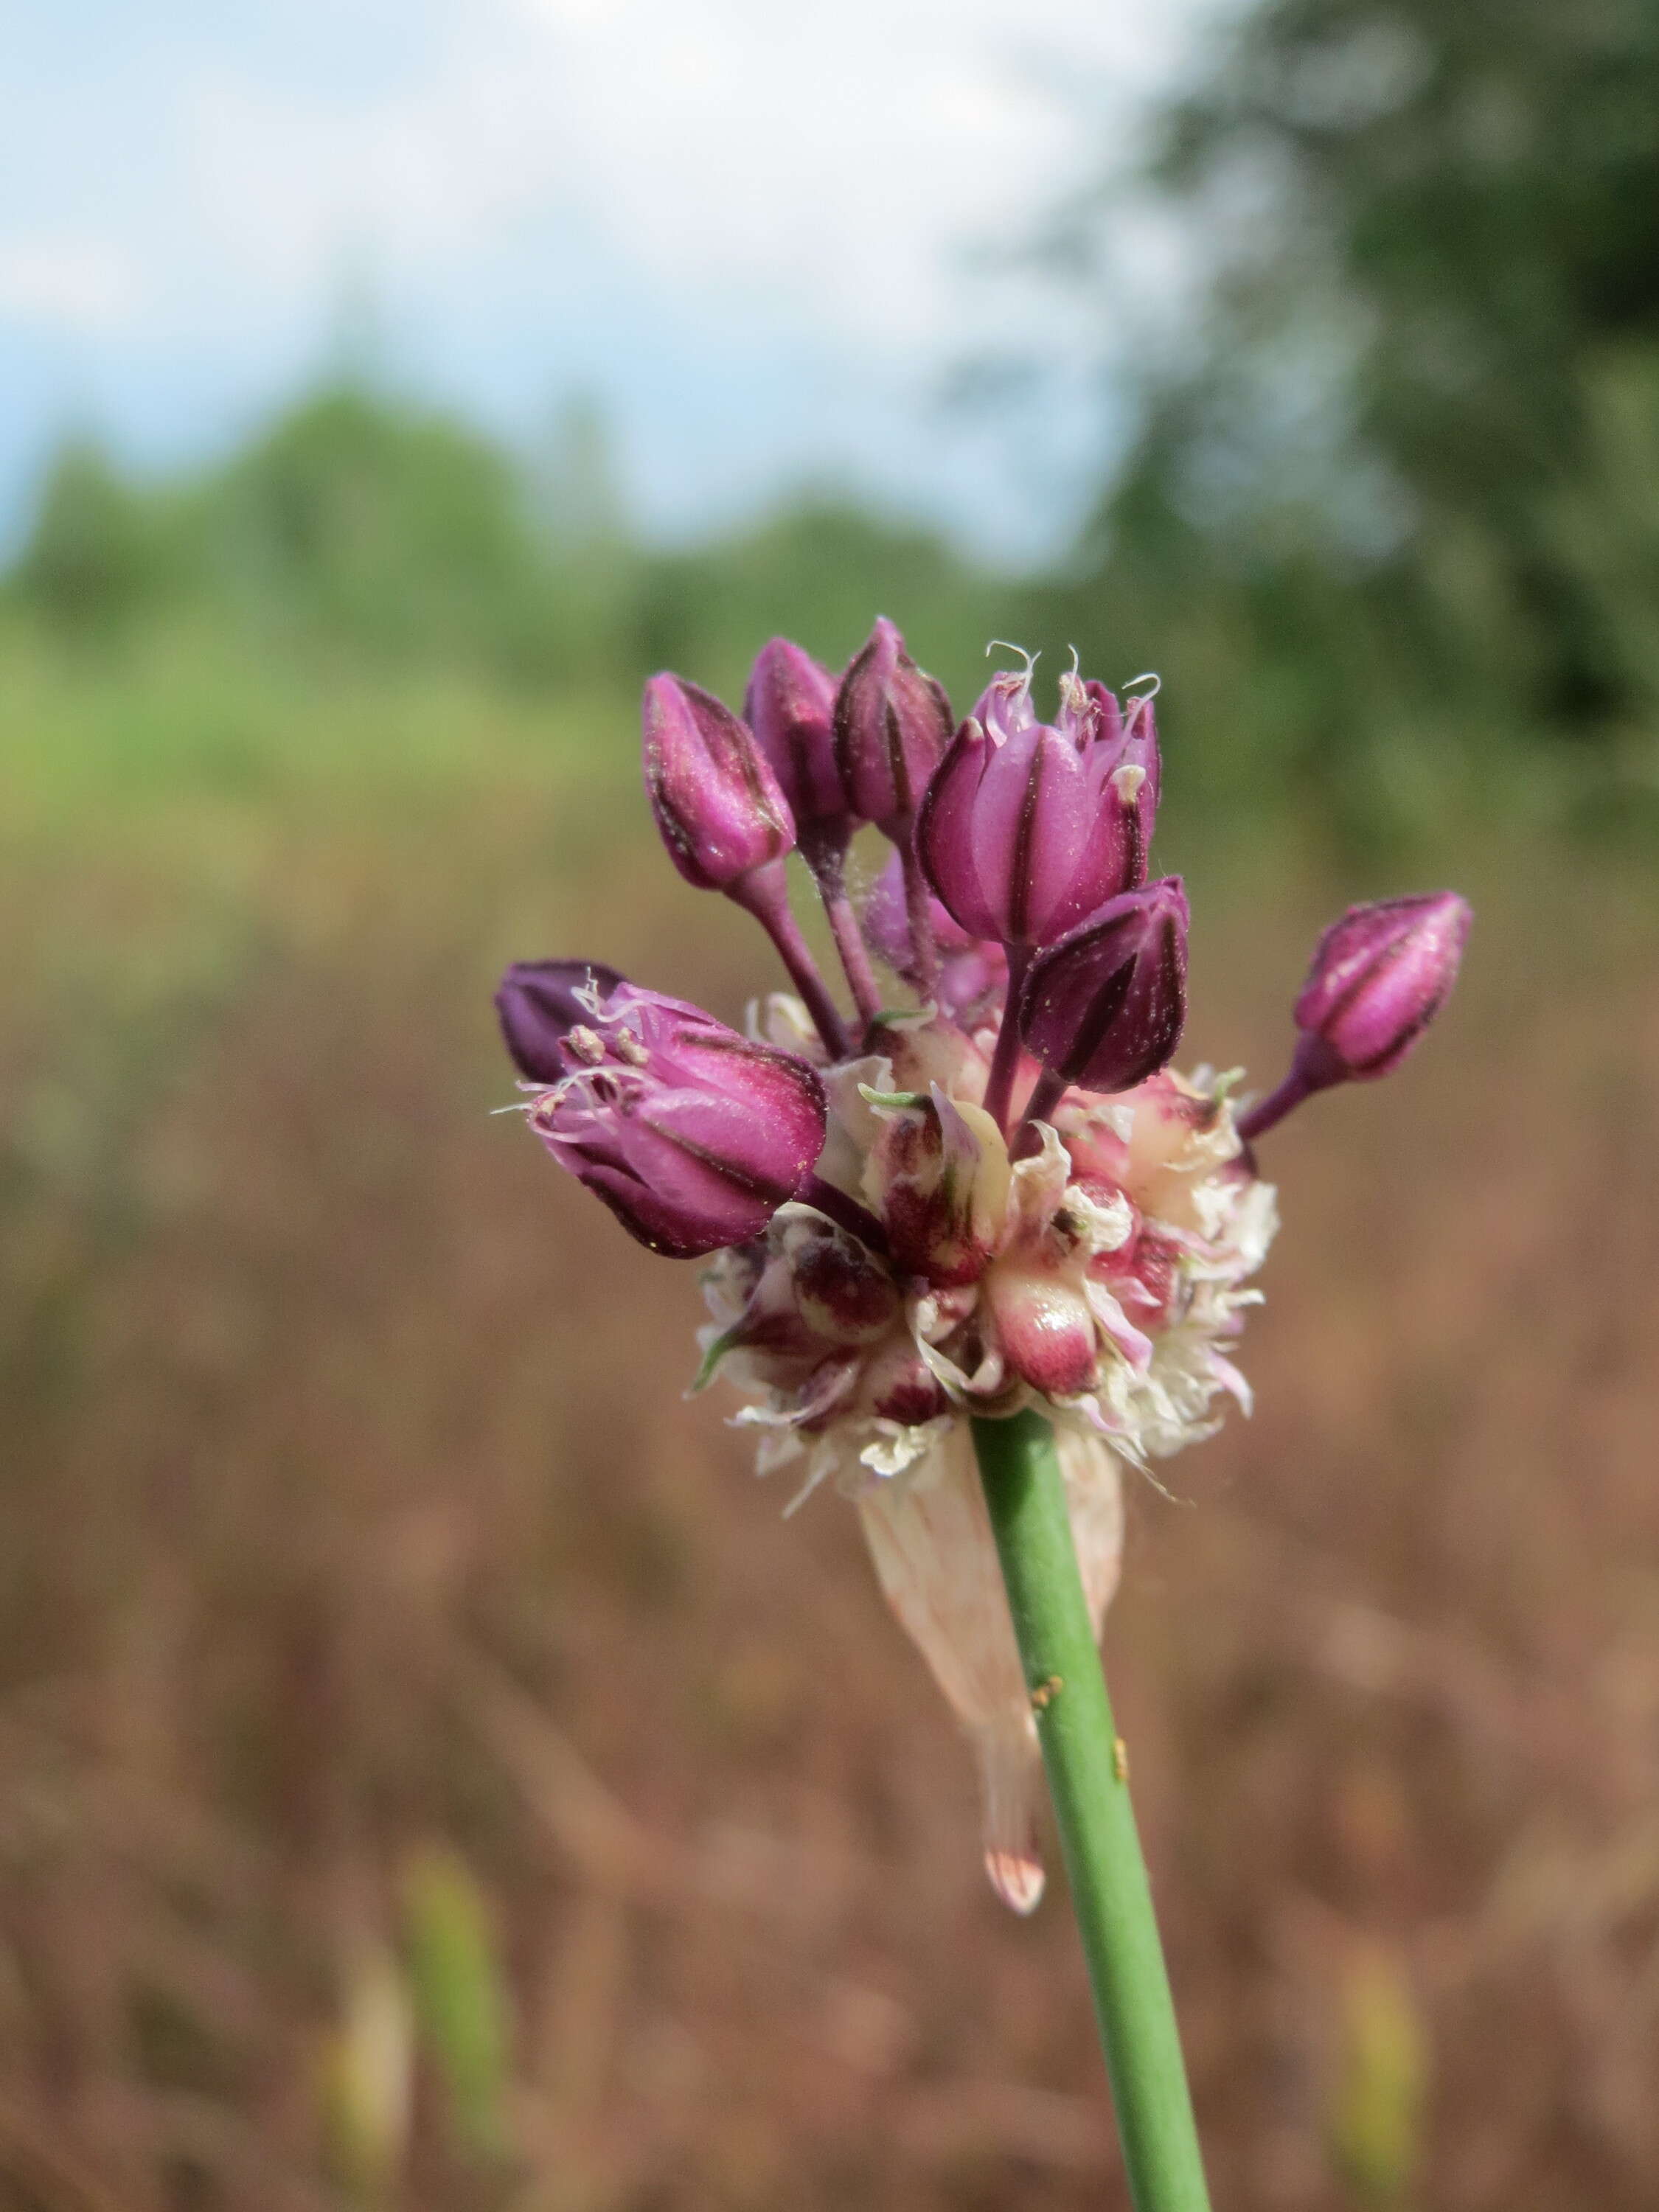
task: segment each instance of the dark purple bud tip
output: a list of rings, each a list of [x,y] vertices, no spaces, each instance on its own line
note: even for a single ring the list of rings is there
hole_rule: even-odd
[[[564,972],[550,990],[574,989],[577,1018],[556,1039],[561,1073],[531,1108],[530,1122],[551,1154],[602,1200],[638,1241],[668,1256],[691,1257],[755,1237],[778,1209],[810,1183],[823,1143],[827,1109],[822,1081],[805,1060],[741,1036],[697,1007],[617,981],[571,981],[579,963],[546,963]],[[514,969],[503,992],[525,971]]]
[[[788,802],[749,727],[713,695],[669,673],[654,676],[645,687],[643,707],[643,769],[647,790],[662,839],[680,873],[696,887],[726,890],[744,876],[793,849],[795,828]]]
[[[880,617],[865,646],[850,663],[839,685],[834,712],[835,747],[841,780],[854,813],[860,819],[874,822],[897,842],[906,836],[921,796],[951,738],[953,715],[944,689],[912,660],[901,634],[888,619]]]
[[[1033,961],[1022,997],[1019,1019],[1025,1048],[1054,1076],[1096,1092],[1123,1091],[1146,1080],[1168,1062],[1177,1048],[1184,1021],[1188,907],[1180,878],[1168,878],[1115,898]]]
[[[848,803],[836,760],[833,721],[836,685],[830,673],[799,646],[777,636],[763,647],[754,664],[745,698],[744,714],[792,810],[798,832],[817,824],[851,826]]]
[[[515,963],[505,974],[495,1000],[507,1049],[521,1075],[530,1082],[548,1085],[561,1081],[570,1071],[570,1065],[558,1048],[573,1026],[592,1020],[591,1002],[578,994],[609,994],[624,981],[618,972],[603,963],[576,960]]]
[[[1304,1035],[1297,1058],[1312,1085],[1382,1077],[1399,1065],[1444,1002],[1456,977],[1473,913],[1462,896],[1447,891],[1406,897],[1353,908],[1322,936],[1294,1012]]]

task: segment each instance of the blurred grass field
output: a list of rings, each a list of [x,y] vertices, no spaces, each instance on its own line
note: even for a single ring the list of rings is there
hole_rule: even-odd
[[[983,1885],[969,1765],[832,1498],[787,1524],[714,1403],[686,1406],[696,1273],[642,1254],[495,1108],[513,1097],[489,996],[507,957],[591,952],[732,1017],[771,974],[758,934],[662,861],[637,792],[632,697],[266,654],[233,633],[162,625],[93,650],[19,621],[1,633],[0,1346],[0,2201],[21,2212],[383,2203],[434,2209],[1080,2207],[1123,2202],[1085,1984],[1062,1898],[1018,1925]],[[1392,1084],[1320,1102],[1272,1141],[1286,1221],[1245,1352],[1261,1410],[1170,1470],[1188,1508],[1132,1483],[1129,1571],[1108,1638],[1220,2203],[1237,2208],[1647,2208],[1659,2183],[1659,1507],[1651,1100],[1659,1073],[1659,920],[1641,876],[1504,831],[1455,863],[1480,914],[1465,984],[1429,1046]],[[1276,1076],[1308,942],[1343,899],[1417,884],[1332,873],[1183,797],[1178,669],[1170,668],[1169,848],[1193,876],[1194,999],[1188,1054]]]

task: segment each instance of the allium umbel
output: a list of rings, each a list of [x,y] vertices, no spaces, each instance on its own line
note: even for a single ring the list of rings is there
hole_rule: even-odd
[[[884,620],[839,681],[782,639],[757,659],[743,721],[698,687],[661,675],[645,691],[645,778],[670,856],[691,884],[726,891],[763,920],[796,986],[750,1007],[747,1036],[588,963],[533,962],[509,969],[497,1001],[534,1132],[642,1243],[672,1256],[708,1255],[700,1389],[719,1376],[739,1390],[763,1473],[793,1463],[802,1498],[828,1480],[859,1510],[883,1589],[976,1745],[983,1778],[987,1869],[1006,1901],[1029,1910],[1042,1888],[1033,1827],[1036,1739],[969,1425],[1036,1409],[1054,1424],[1085,1595],[1097,1633],[1118,1577],[1121,1464],[1141,1468],[1212,1432],[1219,1401],[1250,1396],[1233,1358],[1277,1215],[1245,1140],[1315,1088],[1393,1067],[1449,988],[1468,913],[1451,894],[1354,911],[1325,936],[1296,1012],[1304,1041],[1287,1085],[1239,1121],[1230,1079],[1171,1069],[1185,1018],[1188,901],[1178,878],[1146,881],[1161,769],[1151,705],[1068,674],[1053,724],[1036,721],[1029,671],[996,679],[953,738],[949,702]],[[793,921],[781,865],[799,824],[818,830],[814,866],[855,1001],[850,1026]],[[853,817],[873,823],[897,846],[859,917],[846,899],[840,864]],[[915,999],[881,1006],[870,950]]]

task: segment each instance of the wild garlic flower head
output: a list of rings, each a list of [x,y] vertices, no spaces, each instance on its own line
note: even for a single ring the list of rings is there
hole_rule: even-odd
[[[662,1254],[706,1257],[699,1389],[717,1380],[737,1389],[763,1473],[791,1468],[793,1507],[828,1483],[859,1511],[883,1589],[975,1742],[982,1771],[987,1870],[1001,1897],[1029,1911],[1043,1886],[1033,1832],[1037,1743],[972,1445],[969,1421],[1035,1409],[1054,1424],[1079,1563],[1097,1630],[1118,1579],[1121,1465],[1145,1470],[1213,1431],[1226,1399],[1249,1408],[1235,1354],[1277,1215],[1248,1139],[1315,1087],[1392,1065],[1449,989],[1468,916],[1452,895],[1353,912],[1328,936],[1297,1011],[1305,1042],[1285,1085],[1240,1122],[1233,1077],[1173,1070],[1185,1016],[1188,902],[1179,878],[1147,881],[1161,769],[1152,706],[1068,674],[1053,724],[1036,721],[1027,670],[997,678],[952,738],[948,701],[884,620],[838,683],[786,640],[763,648],[741,720],[696,687],[660,676],[646,687],[646,781],[670,856],[693,884],[725,892],[762,920],[795,987],[751,1006],[746,1034],[580,961],[525,963],[508,971],[497,1001],[535,1132],[640,1240]],[[781,863],[799,834],[861,1010],[849,1027],[793,922]],[[844,907],[841,855],[861,821],[873,821],[897,847],[856,921]],[[872,951],[902,988],[869,1013]]]

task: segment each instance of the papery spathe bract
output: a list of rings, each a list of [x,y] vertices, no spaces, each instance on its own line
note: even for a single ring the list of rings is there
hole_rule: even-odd
[[[974,1747],[980,1768],[985,1868],[996,1893],[1016,1911],[1028,1914],[1042,1899],[1045,1876],[1036,1839],[1039,1753],[1030,1695],[1016,1646],[981,1486],[968,1431],[957,1423],[898,1480],[865,1482],[854,1494],[881,1589],[897,1617],[916,1643]],[[1097,1633],[1118,1580],[1122,1544],[1122,1507],[1118,1469],[1108,1449],[1094,1438],[1066,1431],[1057,1443],[1085,1597]]]

